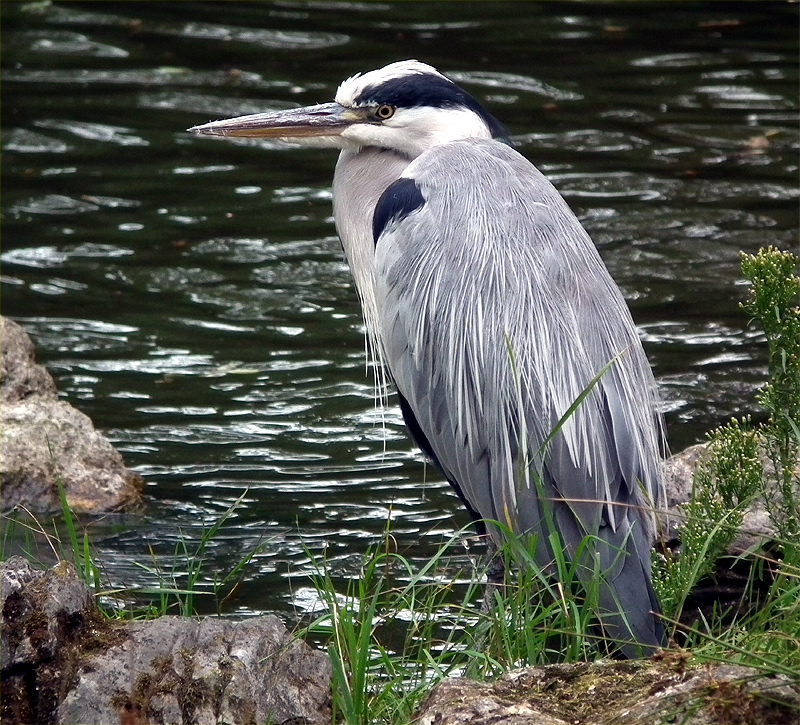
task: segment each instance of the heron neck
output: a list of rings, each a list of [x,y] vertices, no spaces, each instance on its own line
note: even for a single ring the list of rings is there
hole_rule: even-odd
[[[333,209],[336,226],[363,307],[368,334],[373,337],[377,331],[377,311],[373,286],[374,242],[372,231],[373,211],[382,192],[400,176],[411,160],[395,152],[371,147],[365,147],[356,151],[342,150],[335,171],[333,185]]]

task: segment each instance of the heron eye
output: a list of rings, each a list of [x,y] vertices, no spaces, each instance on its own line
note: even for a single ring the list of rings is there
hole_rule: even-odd
[[[376,117],[382,120],[386,120],[392,117],[395,111],[395,106],[384,104],[377,107],[375,111]]]

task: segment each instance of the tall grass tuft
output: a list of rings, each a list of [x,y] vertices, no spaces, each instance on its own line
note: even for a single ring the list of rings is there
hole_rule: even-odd
[[[3,516],[3,536],[0,542],[0,558],[6,559],[10,547],[9,540],[21,529],[26,537],[21,553],[30,561],[39,563],[35,550],[43,538],[56,560],[72,562],[80,579],[92,590],[101,612],[107,617],[125,619],[153,618],[167,614],[196,615],[196,598],[213,596],[217,613],[221,614],[226,601],[238,587],[252,558],[258,554],[264,544],[258,545],[222,572],[209,570],[207,555],[208,548],[247,495],[247,490],[218,518],[202,530],[200,541],[191,547],[184,536],[178,538],[168,570],[162,569],[154,553],[150,550],[151,564],[134,561],[152,580],[152,584],[132,587],[113,587],[108,584],[109,577],[92,546],[88,527],[81,528],[80,518],[70,508],[61,480],[56,479],[61,505],[62,523],[52,520],[53,531],[26,510]]]
[[[506,541],[497,554],[506,563],[504,583],[489,588],[489,596],[484,600],[484,571],[465,565],[461,541],[466,532],[459,532],[443,544],[420,569],[394,549],[394,540],[388,528],[381,539],[367,551],[358,576],[343,583],[335,581],[325,559],[307,552],[314,570],[313,579],[323,611],[300,634],[324,638],[333,666],[333,694],[337,720],[346,723],[407,723],[424,694],[440,679],[457,673],[476,679],[491,679],[521,666],[590,659],[613,648],[613,643],[603,642],[596,630],[597,586],[582,587],[576,574],[577,565],[562,557],[554,564],[559,573],[542,571],[535,561],[535,538],[504,531]]]
[[[353,724],[376,722],[409,722],[417,704],[431,685],[464,665],[464,631],[476,621],[475,601],[480,594],[476,584],[461,585],[462,580],[475,581],[473,570],[465,577],[462,569],[451,564],[462,539],[460,532],[443,543],[430,560],[420,568],[395,550],[395,540],[387,528],[379,541],[366,552],[358,578],[347,580],[343,593],[339,592],[324,558],[318,558],[307,551],[315,572],[313,578],[320,602],[325,611],[307,626],[303,633],[325,637],[333,666],[333,685],[335,720]]]
[[[261,543],[236,562],[221,577],[218,571],[208,572],[206,556],[208,548],[222,528],[234,514],[248,493],[247,489],[207,528],[203,528],[199,542],[190,550],[186,538],[182,536],[177,540],[169,571],[163,571],[151,549],[151,564],[133,562],[141,569],[156,580],[157,585],[150,587],[122,590],[137,597],[155,597],[145,609],[145,616],[161,616],[172,613],[188,617],[197,615],[195,599],[199,596],[213,596],[217,614],[221,614],[224,603],[234,592],[244,575],[246,567],[263,547]]]

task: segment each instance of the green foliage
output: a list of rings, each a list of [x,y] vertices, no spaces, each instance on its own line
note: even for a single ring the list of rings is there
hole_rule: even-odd
[[[592,543],[589,536],[580,545],[573,562],[567,562],[562,546],[552,536],[548,544],[555,553],[552,571],[544,572],[538,564],[535,555],[537,542],[535,537],[514,535],[510,530],[502,530],[504,544],[497,553],[504,565],[504,581],[500,586],[489,587],[484,602],[484,610],[476,626],[467,632],[470,651],[482,655],[471,660],[466,670],[468,675],[480,679],[495,677],[512,668],[558,662],[582,661],[596,656],[599,635],[590,628],[597,623],[596,615],[599,584],[603,573],[595,572],[588,587],[583,587],[578,578],[577,569]]]
[[[307,551],[315,571],[314,581],[320,601],[327,612],[310,623],[303,633],[325,637],[333,666],[334,720],[354,725],[376,722],[410,722],[414,709],[427,689],[463,662],[463,647],[456,646],[456,634],[477,616],[469,603],[477,590],[471,584],[461,601],[454,601],[454,586],[460,572],[451,577],[441,576],[442,569],[448,569],[446,558],[460,537],[455,536],[441,546],[434,556],[419,570],[393,548],[395,540],[387,530],[381,540],[365,554],[358,578],[346,581],[344,594],[339,593],[324,559],[320,560]]]
[[[691,499],[682,508],[683,521],[678,527],[681,540],[681,553],[676,559],[654,558],[653,584],[660,601],[664,616],[670,619],[678,619],[689,593],[701,579],[711,573],[717,560],[726,550],[739,529],[745,512],[760,489],[762,480],[762,468],[758,454],[758,438],[748,418],[730,420],[728,424],[708,434],[709,444],[707,454],[700,462],[694,474]]]
[[[208,547],[239,506],[246,495],[246,491],[209,527],[203,529],[199,543],[191,551],[185,537],[178,538],[168,572],[161,569],[154,553],[150,551],[152,564],[133,563],[154,579],[151,586],[109,588],[101,563],[93,551],[88,529],[79,534],[80,520],[70,508],[61,482],[57,478],[63,521],[59,524],[53,519],[53,533],[49,532],[37,518],[27,512],[15,512],[2,518],[4,523],[1,556],[6,559],[10,540],[20,528],[25,534],[25,542],[22,548],[25,557],[34,562],[41,558],[35,555],[36,548],[43,538],[57,560],[72,562],[78,575],[93,591],[101,612],[108,617],[124,619],[152,618],[172,613],[190,617],[196,614],[195,605],[197,596],[213,596],[218,614],[243,577],[247,566],[263,545],[257,546],[222,574],[217,569],[210,572],[206,555]]]
[[[56,481],[63,515],[70,545],[69,549],[78,575],[88,587],[100,588],[100,571],[91,554],[90,549],[88,533],[84,532],[81,546],[79,546],[72,512],[69,507],[61,479],[57,477]]]
[[[452,560],[464,554],[453,550],[462,540],[462,531],[444,543],[420,570],[393,549],[393,538],[387,529],[381,540],[366,553],[358,577],[336,585],[325,560],[307,553],[315,569],[314,582],[324,612],[300,633],[324,640],[333,664],[333,692],[336,721],[347,723],[408,723],[425,692],[442,678],[456,673],[487,680],[519,666],[590,659],[605,651],[590,628],[596,622],[597,586],[585,589],[577,582],[576,565],[567,563],[562,554],[555,567],[559,567],[558,579],[539,568],[534,557],[535,540],[503,530],[506,542],[497,554],[506,564],[503,584],[490,587],[481,609],[481,572],[457,569]]]
[[[261,549],[260,544],[232,566],[230,570],[222,576],[215,570],[205,579],[210,580],[210,590],[200,588],[207,568],[205,556],[208,546],[240,505],[246,494],[246,490],[210,527],[202,531],[200,540],[192,552],[188,547],[186,537],[181,537],[176,544],[170,571],[162,571],[151,549],[152,564],[134,563],[158,581],[155,587],[141,587],[121,591],[138,596],[151,596],[156,598],[146,609],[146,616],[161,616],[168,613],[176,613],[183,617],[196,615],[195,596],[213,596],[219,614],[224,602],[231,594],[243,577],[245,569],[251,560]]]
[[[774,470],[774,477],[777,487],[764,485],[764,494],[767,505],[777,529],[785,539],[796,540],[800,535],[800,499],[797,494],[800,487],[800,280],[797,256],[771,248],[759,250],[755,256],[742,254],[742,268],[744,275],[753,282],[749,298],[743,305],[744,310],[759,322],[764,330],[769,350],[769,381],[760,391],[758,398],[770,418],[763,430],[763,449]],[[775,495],[776,487],[780,495]]]
[[[760,499],[778,534],[774,553],[744,552],[740,558],[757,557],[758,565],[753,567],[744,597],[755,606],[745,606],[737,616],[724,618],[732,613],[716,612],[714,621],[698,623],[688,635],[687,645],[700,657],[738,660],[774,672],[796,672],[800,637],[800,513],[798,494],[800,487],[800,287],[797,257],[768,247],[753,255],[742,254],[742,271],[753,284],[743,309],[760,323],[765,333],[769,351],[769,380],[757,397],[769,417],[763,424],[754,427],[749,418],[735,419],[709,434],[708,450],[694,473],[692,499],[681,509],[684,519],[679,528],[682,548],[679,557],[671,559],[654,558],[654,583],[666,618],[678,623],[688,595],[702,578],[712,573],[715,564],[731,543],[750,504]],[[756,601],[755,582],[764,575],[773,580],[768,592]]]

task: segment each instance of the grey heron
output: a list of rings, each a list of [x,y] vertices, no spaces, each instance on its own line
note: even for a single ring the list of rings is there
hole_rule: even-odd
[[[221,136],[270,137],[340,149],[333,182],[334,219],[360,299],[371,345],[394,383],[411,436],[448,479],[475,520],[485,521],[495,543],[502,544],[504,526],[515,533],[536,535],[536,560],[545,571],[552,564],[554,544],[579,563],[578,576],[584,584],[601,572],[598,615],[605,632],[629,658],[648,654],[665,642],[651,581],[651,551],[655,530],[653,511],[661,502],[660,433],[655,382],[627,305],[588,235],[561,195],[537,168],[511,147],[500,124],[470,95],[430,65],[408,59],[342,81],[332,103],[216,121],[190,128],[193,133]],[[552,521],[557,538],[546,527]]]

